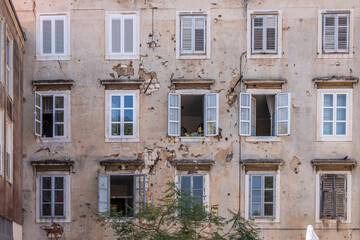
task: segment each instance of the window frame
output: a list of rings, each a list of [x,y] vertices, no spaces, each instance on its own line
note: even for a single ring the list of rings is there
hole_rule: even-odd
[[[208,10],[206,11],[177,11],[176,14],[176,59],[210,59],[211,41],[210,36],[211,34],[210,29],[211,31],[210,11]],[[182,33],[181,22],[181,17],[187,17],[185,16],[194,17],[200,16],[205,18],[204,47],[204,51],[200,52],[183,52],[181,48],[182,44],[181,37]]]
[[[62,174],[41,174],[39,180],[40,178],[40,195],[39,200],[40,198],[40,209],[39,207],[40,214],[40,218],[49,219],[65,219],[66,217],[66,201],[67,197],[66,192],[66,175]],[[51,194],[51,216],[44,216],[42,212],[43,200],[43,178],[45,178],[46,177],[51,177],[51,190],[50,188]],[[58,189],[55,189],[55,177],[62,177],[63,179],[63,186],[64,188],[62,189],[64,194],[63,197],[64,198],[63,203],[63,215],[56,216],[55,213],[55,191]]]
[[[282,56],[282,11],[280,10],[248,10],[247,13],[247,58],[281,58]],[[276,15],[277,17],[276,33],[276,51],[271,50],[271,51],[264,50],[258,51],[253,52],[253,17],[256,16],[270,16],[272,15]],[[264,34],[264,29],[263,32]]]
[[[140,115],[139,106],[140,106],[139,99],[139,90],[105,90],[105,96],[106,100],[105,101],[105,142],[139,142],[139,113]],[[133,135],[129,136],[124,135],[118,136],[111,136],[111,108],[112,110],[111,103],[111,96],[121,96],[121,106],[125,103],[123,102],[124,96],[133,96],[133,122],[132,120],[133,126]],[[123,112],[124,108],[120,107],[121,112]],[[120,125],[123,126],[124,122],[123,120]],[[122,113],[121,118],[124,116]]]
[[[37,20],[36,25],[36,58],[38,61],[59,60],[71,60],[70,53],[70,49],[71,45],[70,40],[70,12],[55,12],[53,13],[38,13],[36,17]],[[64,53],[59,54],[55,53],[55,40],[54,35],[55,37],[54,21],[60,19],[64,20]],[[51,41],[51,49],[52,49],[50,54],[43,53],[43,20],[50,20],[52,28],[51,33],[52,38]]]
[[[353,58],[354,52],[354,14],[353,9],[320,9],[318,12],[318,42],[317,57],[320,58]],[[323,37],[324,31],[324,15],[328,15],[329,14],[336,15],[341,14],[345,14],[349,15],[348,38],[348,51],[343,51],[325,52],[324,49],[324,41]]]
[[[35,136],[39,137],[43,142],[70,142],[70,134],[71,116],[70,91],[35,91],[34,94],[34,128]],[[52,96],[54,100],[56,96],[64,97],[64,136],[55,136],[55,121],[53,121],[53,137],[43,137],[42,134],[43,119],[42,108],[42,97],[45,96]],[[36,109],[39,107],[36,104],[36,97],[37,93],[41,98],[40,123],[40,136],[36,131],[36,123],[39,122],[36,117],[37,117]],[[55,101],[53,101],[53,120],[55,117]]]
[[[317,89],[317,100],[318,104],[317,111],[317,141],[352,141],[352,122],[353,116],[352,118],[353,112],[353,89]],[[326,94],[332,94],[334,97],[334,94],[346,94],[347,98],[346,99],[346,135],[336,135],[336,111],[333,111],[333,120],[335,127],[333,127],[333,135],[323,135],[323,127],[324,119],[323,121],[324,100],[323,96]],[[337,100],[333,98],[333,104]],[[337,108],[333,105],[333,109]]]
[[[251,16],[251,50],[252,54],[276,54],[277,52],[278,44],[277,31],[278,33],[277,25],[278,19],[278,15],[276,14],[262,15],[257,15],[255,14]],[[267,37],[268,21],[268,17],[272,17],[273,15],[276,19],[275,24],[275,49],[273,50],[268,50],[267,47]],[[254,20],[256,18],[260,18],[260,16],[263,20],[262,35],[262,49],[260,50],[256,50],[254,46],[255,41],[254,38],[255,25]]]
[[[330,223],[336,224],[338,220],[342,223],[351,223],[351,210],[352,202],[351,204],[352,192],[352,175],[351,171],[317,171],[316,176],[316,197],[315,218],[315,222],[318,223],[323,223],[324,220]],[[321,176],[324,175],[328,175],[326,174],[335,175],[345,175],[346,177],[346,215],[345,219],[338,219],[340,220],[335,219],[321,218]]]
[[[202,201],[202,205],[205,205],[206,200],[205,191],[205,176],[202,174],[198,174],[192,173],[194,174],[180,174],[179,177],[179,190],[182,191],[182,177],[190,177],[190,185],[191,197],[195,197],[193,195],[193,191],[196,190],[193,185],[194,177],[202,177],[202,185],[203,183],[202,191],[203,195],[201,199]]]

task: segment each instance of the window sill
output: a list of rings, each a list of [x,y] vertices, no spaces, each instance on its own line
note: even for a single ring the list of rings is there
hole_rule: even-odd
[[[37,55],[36,58],[36,60],[41,61],[57,60],[67,60],[65,61],[71,60],[71,57],[69,56],[43,56]]]
[[[344,59],[353,58],[353,53],[349,52],[350,53],[346,53],[338,52],[340,53],[333,52],[335,53],[319,53],[317,54],[317,58],[330,59]]]
[[[179,137],[181,142],[203,142],[201,141],[209,142],[210,140],[209,138],[204,136],[205,137],[186,137],[182,136],[180,137]]]
[[[48,138],[38,137],[36,138],[40,139],[40,141],[44,143],[53,142],[57,142],[61,143],[61,142],[65,143],[69,143],[70,141],[70,139],[68,137],[64,138]]]
[[[247,58],[254,59],[262,59],[266,58],[273,59],[280,59],[282,57],[280,53],[252,53],[248,54]]]
[[[36,223],[49,223],[56,222],[63,223],[67,223],[71,222],[69,217],[65,218],[53,218],[49,217],[51,218],[38,218],[36,219]]]
[[[105,142],[109,143],[116,142],[139,142],[139,138],[136,137],[132,138],[111,138],[107,137],[105,140]]]
[[[207,54],[179,54],[181,55],[176,58],[179,59],[184,60],[189,59],[210,59],[210,56]]]
[[[343,220],[329,219],[316,219],[315,223],[316,222],[317,223],[321,223],[332,224],[337,225],[338,222],[344,224],[351,224],[351,221],[347,220]]]
[[[247,137],[246,138],[246,142],[277,142],[281,141],[281,137],[273,136],[249,136]]]
[[[139,59],[139,55],[137,54],[135,55],[107,55],[105,56],[105,60],[124,60],[131,59],[131,60],[135,59]]]
[[[318,136],[317,139],[318,142],[352,142],[352,136]]]
[[[278,223],[280,222],[279,219],[275,218],[250,218],[247,220],[249,220],[255,223]]]

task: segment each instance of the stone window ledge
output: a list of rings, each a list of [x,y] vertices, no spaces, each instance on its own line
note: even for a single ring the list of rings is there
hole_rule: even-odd
[[[215,165],[215,161],[210,159],[174,159],[169,162],[179,170],[210,170],[211,166]]]
[[[35,160],[31,161],[31,164],[33,167],[37,172],[44,171],[68,171],[70,172],[73,168],[75,163],[73,160],[67,159],[60,160],[58,159],[48,159],[46,160]]]
[[[284,160],[280,159],[243,159],[245,160],[241,160],[240,163],[245,170],[246,172],[251,170],[260,171],[271,171],[271,170],[275,171],[281,168],[279,167],[281,166],[285,163]]]
[[[141,88],[139,87],[143,84],[144,80],[142,79],[112,79],[110,80],[100,80],[100,83],[105,86],[105,89],[108,90],[115,90],[119,89],[130,90],[136,90]]]
[[[315,78],[313,79],[313,83],[315,84],[318,89],[323,88],[353,88],[356,83],[358,83],[359,79],[360,78],[352,77],[341,77],[331,76],[333,77],[329,77]]]
[[[210,89],[210,88],[215,81],[214,79],[172,79],[171,82],[174,87],[178,90],[179,89]]]
[[[74,84],[74,80],[65,80],[59,79],[57,80],[33,80],[32,83],[33,87],[35,91],[44,90],[71,90],[71,88]]]
[[[314,168],[315,166],[316,171],[327,171],[331,170],[340,171],[347,170],[351,170],[356,167],[357,163],[355,160],[341,159],[313,159],[311,162]]]
[[[143,165],[144,165],[144,161],[140,159],[129,160],[119,159],[105,159],[100,161],[100,165],[105,167],[105,170],[134,170]]]
[[[287,80],[280,78],[276,79],[243,79],[242,82],[246,85],[247,89],[282,89],[282,85],[287,82],[285,81]]]

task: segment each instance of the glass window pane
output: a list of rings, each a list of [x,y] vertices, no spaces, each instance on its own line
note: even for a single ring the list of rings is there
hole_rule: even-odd
[[[64,122],[64,110],[56,110],[55,113],[55,122]]]
[[[214,122],[208,122],[207,125],[206,134],[210,135],[211,134],[216,134],[216,123]]]
[[[170,128],[169,126],[170,134],[176,135],[177,134],[178,134],[179,123],[170,122]]]
[[[241,108],[241,120],[249,121],[250,119],[250,109],[248,108]]]
[[[241,106],[250,106],[250,96],[248,95],[242,94],[241,97]]]
[[[216,95],[210,95],[208,96],[207,97],[207,102],[206,106],[209,107],[216,107]]]
[[[55,191],[55,202],[60,202],[60,203],[64,201],[63,197],[64,199],[63,192],[64,194],[63,190],[59,191]]]
[[[64,136],[64,124],[55,124],[55,136]]]
[[[339,135],[345,135],[346,133],[346,123],[344,122],[337,122],[336,125],[336,134]]]
[[[42,180],[42,186],[43,184],[42,188],[45,189],[51,189],[51,177],[43,177]]]
[[[261,205],[259,204],[252,204],[252,210],[251,215],[254,216],[260,216],[261,214]]]
[[[333,119],[333,109],[331,108],[324,108],[324,113],[323,120],[328,121],[334,120]]]
[[[111,118],[112,122],[119,122],[121,121],[120,110],[112,110]]]
[[[261,202],[261,191],[259,190],[252,190],[252,202]]]
[[[202,189],[200,190],[193,190],[193,196],[196,197],[203,197],[203,193]]]
[[[55,96],[55,108],[64,108],[64,97],[62,96]]]
[[[179,105],[179,96],[177,95],[170,95],[170,106],[175,107],[179,107],[180,103]]]
[[[278,125],[278,134],[286,134],[288,133],[287,129],[288,127],[287,122],[279,122]]]
[[[216,121],[216,109],[207,109],[207,121]]]
[[[36,108],[36,120],[39,120],[40,121],[41,116],[40,112],[40,108]]]
[[[107,202],[108,200],[108,194],[106,189],[99,189],[99,201],[102,202]]]
[[[41,126],[39,122],[36,122],[36,133],[40,133],[40,128]]]
[[[100,178],[99,187],[102,188],[107,188],[107,177],[103,176],[99,176]]]
[[[253,176],[252,179],[252,188],[261,188],[261,176]]]
[[[112,96],[112,108],[120,108],[121,104],[121,97],[119,96]]]
[[[189,176],[182,176],[181,179],[181,189],[190,189],[191,187],[191,177]]]
[[[121,131],[120,130],[120,126],[122,125],[118,124],[112,124],[111,127],[112,125],[111,132],[112,136],[120,136]]]
[[[288,120],[288,113],[287,108],[279,108],[279,116],[278,120],[282,121],[283,120]]]
[[[64,210],[63,212],[64,208],[64,205],[62,204],[55,204],[55,216],[63,216],[64,214]]]
[[[203,177],[201,176],[194,176],[193,179],[193,188],[196,189],[203,189]]]
[[[42,195],[43,199],[42,198],[43,202],[51,202],[51,198],[52,200],[51,195],[51,190],[44,190],[43,193],[43,197]]]
[[[344,106],[345,108],[346,104],[346,94],[338,94],[337,97],[337,106]]]
[[[326,135],[332,135],[333,133],[333,124],[331,121],[330,123],[326,122],[323,124],[323,134]]]
[[[273,190],[265,190],[264,193],[264,201],[267,202],[273,202]]]
[[[241,134],[249,134],[249,122],[241,122]]]
[[[43,204],[42,207],[42,215],[45,216],[51,216],[51,204]]]
[[[124,96],[124,107],[127,108],[133,108],[133,96]]]
[[[133,110],[124,110],[124,120],[125,122],[132,121],[133,121]]]
[[[124,135],[133,135],[133,123],[125,123],[124,126]]]
[[[288,95],[282,94],[277,95],[279,96],[278,99],[279,103],[278,101],[278,106],[288,106]]]
[[[273,204],[265,204],[264,207],[264,216],[272,216],[274,215],[273,210]]]
[[[171,108],[169,114],[170,114],[169,118],[171,119],[169,120],[178,121],[179,121],[179,113],[178,115],[179,110],[177,109]]]
[[[41,96],[38,94],[36,94],[36,106],[40,106],[40,102]]]
[[[324,106],[333,106],[333,94],[324,94]]]
[[[272,176],[265,176],[264,179],[265,177],[265,182],[264,184],[265,188],[273,188],[274,184],[274,177]]]
[[[63,182],[64,184],[64,178],[62,177],[55,177],[55,189],[64,189]]]
[[[346,109],[344,108],[338,108],[337,111],[337,118],[335,119],[340,120],[341,120],[345,121],[346,119]]]

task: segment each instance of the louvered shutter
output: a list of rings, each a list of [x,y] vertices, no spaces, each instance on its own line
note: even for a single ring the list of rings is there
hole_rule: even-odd
[[[321,189],[322,187],[322,201],[321,208],[322,206],[321,217],[324,218],[333,218],[334,216],[334,201],[333,197],[334,175],[323,175],[322,178],[322,183]]]
[[[250,136],[251,133],[250,128],[251,130],[251,94],[249,93],[240,93],[239,100],[239,134],[245,136]]]
[[[36,92],[35,91],[34,100],[34,129],[35,135],[40,137],[42,133],[42,98],[40,94]]]
[[[181,105],[181,98],[180,94],[173,93],[169,93],[168,98],[168,135],[171,136],[179,136],[180,134],[180,127]]]
[[[290,97],[290,93],[279,93],[275,95],[275,109],[276,107],[275,113],[275,117],[276,121],[275,126],[275,132],[277,136],[289,135],[290,133],[290,102],[291,98]]]
[[[334,52],[335,50],[335,16],[333,15],[324,15],[323,18],[323,51],[326,52]]]
[[[270,52],[274,52],[276,51],[277,39],[277,16],[275,15],[271,15],[273,16],[266,16],[266,51]]]
[[[218,113],[219,109],[218,105],[218,93],[207,93],[209,94],[205,94],[205,131],[204,131],[206,136],[214,136],[218,135]]]
[[[60,20],[55,20],[55,54],[64,54],[65,42],[65,20],[63,19],[58,19]]]
[[[336,175],[335,178],[335,199],[336,203],[335,204],[336,214],[336,218],[339,219],[344,219],[346,216],[346,176],[344,175]]]
[[[327,175],[322,175],[321,180],[322,180],[321,185],[322,194],[321,205],[321,218],[340,219],[344,219],[346,216],[346,175],[326,174]]]
[[[111,22],[111,53],[120,53],[121,51],[121,20],[119,19],[112,19]]]
[[[349,36],[348,38],[349,32],[349,15],[342,15],[338,16],[338,36],[337,38],[338,42],[338,46],[337,44],[338,51],[345,52],[349,51],[348,50],[348,46]]]
[[[263,40],[264,22],[264,18],[261,16],[253,16],[252,19],[252,52],[261,52],[263,49]]]
[[[186,53],[191,52],[192,50],[192,23],[193,18],[190,16],[183,16],[180,18],[181,22],[181,52]]]
[[[98,212],[99,214],[108,212],[110,207],[110,201],[109,203],[110,195],[110,185],[109,176],[107,175],[103,175],[99,174],[98,177]]]
[[[133,17],[125,17],[123,18],[124,24],[124,53],[133,53],[134,51],[134,40],[135,22]]]
[[[52,43],[51,45],[52,39],[51,31],[52,25],[51,20],[43,20],[42,23],[42,53],[45,54],[51,54],[52,52]]]
[[[194,47],[194,51],[198,53],[202,53],[205,52],[205,37],[206,25],[205,16],[196,16],[198,17],[194,17],[195,25],[194,33],[195,39]]]

